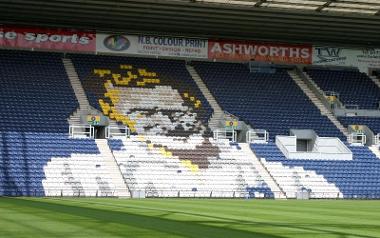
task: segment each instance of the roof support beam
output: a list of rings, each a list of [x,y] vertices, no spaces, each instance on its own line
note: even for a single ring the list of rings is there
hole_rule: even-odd
[[[256,7],[260,7],[263,3],[267,2],[267,0],[260,0],[253,6]]]
[[[329,7],[332,3],[336,2],[336,0],[327,0],[327,2],[321,6],[316,9],[317,12],[320,12],[325,8]]]

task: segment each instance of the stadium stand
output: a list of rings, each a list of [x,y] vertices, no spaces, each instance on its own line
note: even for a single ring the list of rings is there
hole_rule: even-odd
[[[239,146],[231,146],[229,140],[219,141],[215,141],[211,138],[207,139],[197,136],[192,136],[185,141],[180,138],[173,138],[162,136],[131,136],[131,138],[123,141],[119,140],[110,140],[109,144],[120,166],[123,175],[131,191],[137,192],[142,191],[146,197],[242,197],[274,198],[274,194],[264,180],[270,178],[263,178],[257,169],[254,161],[245,154]],[[159,147],[151,141],[159,141],[163,147]]]
[[[268,144],[252,144],[251,147],[260,158],[263,158],[264,164],[280,185],[286,192],[287,196],[294,197],[294,193],[300,189],[305,188],[311,190],[311,196],[315,198],[334,198],[338,197],[351,198],[359,198],[376,199],[380,198],[380,189],[378,185],[380,174],[380,160],[365,146],[349,147],[353,154],[353,160],[342,161],[326,160],[311,160],[305,159],[297,160],[286,159],[273,142]]]
[[[63,54],[1,50],[0,55],[1,110],[0,115],[1,120],[0,125],[1,142],[0,165],[0,195],[15,196],[25,195],[34,196],[67,195],[67,196],[95,194],[95,190],[99,191],[99,196],[115,194],[115,188],[121,188],[120,195],[125,195],[125,183],[113,183],[112,174],[105,172],[109,168],[105,165],[107,156],[101,155],[94,140],[84,139],[68,139],[68,126],[67,119],[78,105],[62,63]]]
[[[129,127],[133,134],[130,138],[122,140],[110,140],[109,144],[119,165],[125,180],[134,196],[143,196],[135,193],[142,193],[146,196],[181,197],[197,196],[204,197],[241,197],[245,196],[260,197],[274,197],[273,193],[267,184],[262,176],[257,170],[254,159],[250,163],[245,154],[235,145],[230,145],[228,141],[217,142],[210,138],[210,131],[208,127],[208,121],[212,113],[211,108],[186,69],[185,61],[102,56],[70,55],[92,106],[100,110],[112,119]]]
[[[91,105],[117,121],[130,126],[132,132],[174,135],[184,136],[199,132],[203,134],[210,134],[207,123],[213,111],[186,69],[184,61],[174,60],[163,60],[140,58],[82,55],[70,55],[84,87]],[[155,126],[154,121],[159,121],[160,127]],[[128,115],[128,119],[120,115]]]
[[[67,61],[71,58],[91,105],[108,116],[115,122],[128,126],[132,132],[130,138],[102,140],[96,139],[73,139],[68,137],[68,118],[75,112],[79,105],[63,65],[62,54],[1,50],[0,55],[0,81],[2,89],[0,136],[0,195],[21,196],[80,196],[191,197],[240,197],[273,198],[284,192],[287,198],[296,198],[299,191],[304,190],[310,192],[312,198],[380,198],[380,192],[377,181],[380,176],[380,160],[366,147],[348,147],[354,152],[354,159],[345,161],[303,160],[287,160],[273,142],[276,135],[287,135],[290,129],[314,129],[319,136],[345,137],[314,105],[283,69],[277,69],[277,73],[251,73],[244,64],[225,63],[193,62],[194,67],[222,107],[247,122],[254,128],[263,128],[269,131],[272,141],[267,144],[242,145],[212,138],[208,124],[212,109],[187,71],[185,61],[171,60],[69,54]],[[367,122],[374,132],[378,132],[377,123]]]
[[[340,101],[347,106],[354,106],[360,109],[377,110],[379,107],[380,95],[380,91],[378,87],[370,77],[364,73],[352,70],[317,69],[309,68],[305,68],[306,72],[317,85],[325,92],[333,92],[337,94]],[[356,116],[341,116],[337,118],[346,128],[350,125],[366,125],[376,134],[380,132],[380,118],[376,117]]]
[[[77,101],[67,78],[64,67],[61,62],[62,54],[8,50],[0,50],[0,56],[1,98],[0,102],[1,112],[0,131],[7,131],[30,132],[54,132],[67,133],[68,124],[66,120],[78,105]]]
[[[99,153],[97,146],[93,140],[85,139],[69,139],[67,135],[59,133],[12,132],[1,132],[2,141],[1,172],[1,185],[0,195],[15,196],[86,196],[91,195],[95,196],[98,191],[98,196],[110,196],[115,195],[116,189],[110,175],[105,167],[105,160]]]
[[[365,125],[369,127],[375,134],[380,133],[380,118],[376,117],[366,117],[357,116],[353,117],[340,117],[338,118],[341,123],[346,127],[347,127],[350,125]]]
[[[278,69],[276,73],[251,73],[246,65],[242,64],[199,62],[193,62],[194,66],[223,109],[237,116],[241,119],[247,122],[254,128],[265,129],[269,131],[270,138],[274,139],[276,135],[288,135],[290,129],[314,129],[319,136],[325,136],[338,137],[345,140],[345,137],[326,116],[322,116],[320,112],[293,81],[285,70]]]
[[[341,102],[346,105],[358,105],[360,109],[378,109],[380,100],[380,91],[377,85],[364,73],[358,71],[336,70],[315,69],[311,68],[306,68],[306,72],[319,87],[324,91],[331,91],[337,93]]]

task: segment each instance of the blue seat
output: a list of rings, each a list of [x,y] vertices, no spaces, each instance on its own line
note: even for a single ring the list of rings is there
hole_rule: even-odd
[[[351,71],[345,70],[319,69],[307,68],[306,71],[315,83],[324,91],[333,91],[339,94],[339,100],[345,104],[354,104],[358,105],[362,109],[378,109],[379,105],[380,97],[380,91],[377,85],[364,73],[358,71],[350,70]]]
[[[334,136],[339,137],[344,140],[344,136],[331,122],[326,116],[321,115],[321,113],[293,81],[285,70],[279,68],[275,74],[265,73],[251,73],[246,65],[241,64],[223,63],[199,62],[192,62],[195,68],[223,109],[237,116],[255,128],[265,129],[269,131],[270,139],[274,139],[276,135],[288,135],[290,129],[312,129],[316,131],[319,136]]]
[[[324,161],[316,160],[288,160],[277,147],[274,143],[269,143],[267,144],[252,144],[251,149],[260,157],[264,158],[269,162],[280,162],[284,165],[289,166],[300,166],[307,170],[312,170],[321,175],[329,182],[335,184],[343,194],[345,198],[361,198],[380,199],[380,194],[379,184],[380,178],[380,160],[366,147],[349,147],[353,154],[353,161],[334,161],[328,160]]]

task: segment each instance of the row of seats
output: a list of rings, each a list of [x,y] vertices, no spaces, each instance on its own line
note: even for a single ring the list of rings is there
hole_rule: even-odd
[[[320,69],[306,68],[306,72],[319,87],[324,91],[332,91],[338,94],[340,101],[344,104],[351,104],[358,105],[360,109],[378,109],[380,100],[380,91],[377,85],[364,73],[357,71],[338,70],[326,69]]]
[[[346,127],[347,127],[350,125],[365,125],[369,128],[376,134],[380,133],[380,118],[378,117],[368,117],[356,116],[354,117],[338,117],[339,121]]]
[[[0,75],[1,91],[0,134],[0,195],[59,196],[128,196],[124,181],[132,194],[142,192],[147,197],[194,197],[274,197],[275,190],[268,185],[271,178],[267,172],[263,172],[260,164],[238,145],[211,139],[207,123],[213,111],[186,69],[185,61],[87,55],[67,55],[73,62],[91,105],[102,111],[116,121],[127,124],[135,129],[134,134],[128,139],[108,141],[108,146],[89,139],[69,139],[66,133],[68,128],[67,119],[79,106],[63,66],[61,53],[40,53],[0,50]],[[314,129],[318,135],[344,137],[336,127],[317,109],[292,80],[286,70],[279,70],[275,73],[250,73],[247,66],[240,64],[195,62],[194,66],[222,107],[246,121],[254,127],[268,130],[272,139],[279,134],[288,134],[290,128]],[[267,145],[253,145],[252,149],[262,158],[262,162],[288,196],[293,198],[299,189],[309,189],[315,198],[330,198],[335,196],[348,198],[369,197],[380,197],[377,181],[380,171],[379,160],[365,147],[349,147],[354,153],[354,161],[337,161],[287,160],[272,142]],[[108,148],[112,149],[119,168],[116,167]]]
[[[68,131],[67,119],[74,110],[78,107],[78,103],[72,89],[64,67],[62,61],[62,54],[58,53],[34,52],[10,50],[0,50],[0,106],[2,109],[0,112],[0,131],[39,132],[57,132],[64,133]]]
[[[0,115],[0,196],[126,196],[126,189],[122,179],[117,177],[113,166],[108,157],[100,153],[97,145],[94,140],[86,139],[68,139],[68,126],[67,119],[79,106],[62,61],[63,54],[42,52],[32,52],[8,50],[0,50],[0,105],[1,109]]]
[[[312,186],[307,186],[302,179],[308,174],[307,179],[312,179],[316,175],[310,176],[310,174],[316,174],[323,177],[325,181],[317,183],[317,188],[321,186],[327,186],[332,188],[329,195],[333,197],[356,198],[380,198],[379,180],[380,176],[380,159],[375,156],[366,146],[348,146],[353,153],[353,160],[342,161],[320,160],[309,160],[305,159],[301,160],[287,159],[273,142],[268,144],[255,144],[251,145],[252,150],[261,158],[263,158],[264,164],[280,184],[290,180],[298,179],[298,183],[293,183],[290,189],[295,190],[301,186],[311,189],[311,192],[318,191],[317,196],[322,194]],[[303,173],[291,174],[295,169],[303,171]],[[273,166],[280,166],[281,169],[274,170]],[[289,171],[290,174],[283,176],[284,171]]]
[[[140,134],[153,134],[175,136],[188,136],[194,133],[210,134],[207,124],[212,113],[212,109],[202,94],[186,69],[184,61],[122,57],[79,55],[70,55],[87,95],[91,105],[109,115],[112,119],[129,126],[132,132]]]
[[[271,140],[277,135],[288,135],[290,129],[313,129],[320,136],[338,137],[345,140],[344,136],[326,116],[322,116],[320,112],[302,91],[293,81],[286,70],[278,69],[276,73],[251,73],[246,65],[241,64],[223,63],[199,62],[193,62],[195,68],[223,109],[237,116],[248,123],[254,128],[264,129],[268,130]]]
[[[35,134],[31,134],[27,132],[4,132],[0,134],[0,196],[109,196],[128,196],[124,183],[120,184],[120,180],[117,176],[119,172],[113,168],[113,159],[101,154],[96,143],[90,139],[69,139],[67,134],[49,134],[45,133]]]
[[[136,192],[143,192],[145,196],[162,197],[193,196],[200,197],[244,197],[248,196],[255,197],[273,197],[274,195],[262,176],[258,171],[250,158],[235,146],[231,146],[228,140],[224,141],[215,141],[210,138],[204,138],[200,136],[194,136],[186,140],[178,141],[173,145],[173,138],[165,136],[147,136],[143,137],[131,136],[131,138],[123,140],[109,140],[109,144],[118,163],[127,184],[128,184],[132,194]]]

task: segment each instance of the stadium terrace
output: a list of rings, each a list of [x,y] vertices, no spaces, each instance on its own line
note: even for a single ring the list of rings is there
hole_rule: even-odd
[[[20,1],[2,0],[0,19],[0,237],[103,237],[244,238],[253,237],[276,238],[315,238],[380,237],[380,5],[379,1],[321,0],[306,1],[262,0],[228,1],[220,0],[104,1],[62,0],[49,2],[40,0]]]

